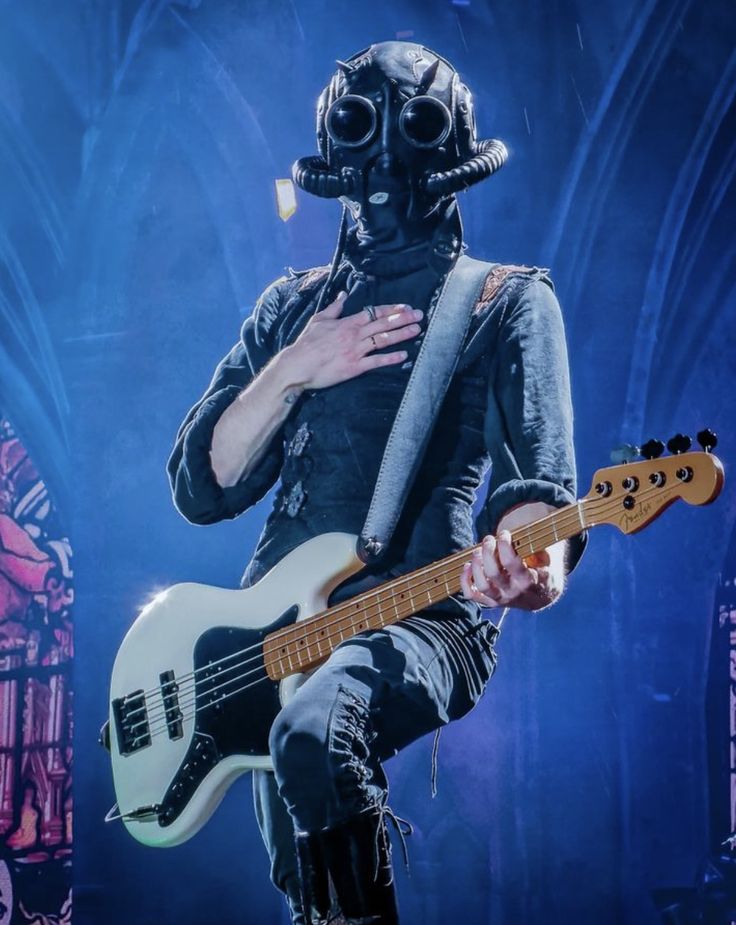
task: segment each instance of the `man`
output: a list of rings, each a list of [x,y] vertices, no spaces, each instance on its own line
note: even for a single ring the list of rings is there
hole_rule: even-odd
[[[271,858],[273,882],[288,895],[294,923],[327,921],[330,911],[329,883],[348,922],[397,922],[386,823],[386,782],[381,762],[415,739],[470,711],[494,670],[496,626],[478,616],[480,607],[538,609],[555,602],[582,549],[582,539],[558,545],[524,562],[513,552],[508,529],[574,500],[575,478],[567,361],[559,307],[544,271],[490,265],[461,357],[386,554],[335,590],[333,604],[473,543],[472,502],[492,459],[490,493],[477,524],[483,547],[465,566],[459,595],[384,630],[360,634],[340,645],[299,690],[275,720],[270,743],[275,772],[254,772],[255,811]],[[299,543],[329,530],[359,534],[369,506],[386,441],[444,278],[464,246],[455,193],[495,172],[506,156],[500,142],[476,140],[471,94],[445,59],[414,43],[388,42],[373,46],[341,64],[317,105],[319,155],[295,163],[295,181],[312,194],[341,199],[345,210],[333,266],[290,275],[270,286],[243,327],[240,340],[218,367],[211,386],[183,423],[169,466],[176,506],[189,519],[200,524],[235,517],[258,501],[280,477],[274,504],[242,583],[251,585]]]

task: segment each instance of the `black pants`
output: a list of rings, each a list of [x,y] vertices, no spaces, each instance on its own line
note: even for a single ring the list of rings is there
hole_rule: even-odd
[[[387,782],[381,763],[414,740],[466,714],[477,703],[496,666],[493,644],[498,631],[492,623],[471,617],[444,617],[415,615],[391,627],[358,635],[338,646],[327,661],[311,675],[277,717],[272,730],[270,743],[274,772],[254,771],[254,796],[258,823],[271,860],[271,878],[277,887],[287,893],[294,906],[298,893],[293,829],[309,832],[336,825],[372,806],[386,804]]]

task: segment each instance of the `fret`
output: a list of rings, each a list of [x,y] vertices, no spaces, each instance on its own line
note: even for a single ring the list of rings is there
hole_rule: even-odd
[[[384,627],[398,621],[402,617],[399,609],[401,601],[397,601],[395,588],[391,582],[388,588],[391,596],[391,600],[386,602],[388,606],[384,608],[381,602],[382,598],[379,598],[379,608],[380,626]],[[389,606],[394,610],[392,614]]]
[[[365,622],[365,617],[362,612],[360,598],[358,598],[354,604],[350,618],[350,625],[355,633],[361,632],[367,628]],[[346,638],[343,634],[343,629],[341,626],[339,632],[340,637],[339,641],[342,642]]]
[[[299,647],[301,651],[299,658],[301,659],[305,652],[307,653],[307,658],[311,658],[311,654],[309,650],[309,635],[302,637],[299,641]]]
[[[301,667],[303,666],[305,653],[308,660],[309,656],[308,646],[306,642],[306,637],[302,637],[297,643],[297,647],[295,652],[295,656],[297,660],[297,664]]]
[[[393,587],[393,583],[389,584],[389,589],[391,593],[392,603],[397,620],[400,619],[397,602],[396,601],[395,592]]]
[[[413,612],[417,609],[411,591],[411,586],[409,582],[402,578],[400,582],[402,589],[399,594],[399,601],[402,606],[406,606],[407,602]],[[396,595],[394,590],[393,595],[395,601]]]

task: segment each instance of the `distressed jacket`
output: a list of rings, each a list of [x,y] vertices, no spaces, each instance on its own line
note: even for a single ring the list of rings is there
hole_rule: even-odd
[[[540,500],[559,507],[574,500],[576,486],[568,364],[561,312],[547,273],[536,268],[492,265],[475,310],[461,356],[388,552],[379,565],[361,572],[333,594],[332,603],[474,543],[473,511],[477,493],[491,465],[489,492],[475,522],[478,536],[494,531],[502,514],[523,501]],[[407,363],[381,368],[331,387],[304,393],[254,471],[232,487],[220,487],[209,464],[213,429],[223,411],[281,348],[293,343],[313,313],[326,270],[321,268],[280,278],[266,290],[242,328],[240,339],[218,366],[210,386],[182,423],[168,466],[175,505],[188,520],[202,525],[237,516],[255,504],[280,480],[267,521],[242,583],[253,584],[295,546],[318,534],[335,531],[359,534],[368,509],[385,444],[419,345],[406,341]],[[433,307],[434,281],[407,273],[400,279],[372,280],[373,289],[342,312],[360,311],[367,300],[374,304],[405,301],[425,310],[424,329]],[[434,609],[445,614],[478,613],[476,606],[456,597]],[[582,552],[584,536],[571,543],[570,563],[573,567]],[[361,274],[347,266],[341,288],[350,289]]]

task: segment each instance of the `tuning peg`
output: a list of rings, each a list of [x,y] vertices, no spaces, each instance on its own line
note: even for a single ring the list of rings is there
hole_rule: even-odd
[[[718,442],[716,434],[709,429],[705,429],[697,433],[697,441],[705,452],[710,453],[716,446]]]
[[[667,443],[667,448],[672,454],[677,455],[684,453],[690,448],[692,441],[688,435],[676,434]]]
[[[621,465],[630,462],[636,458],[640,452],[637,446],[629,444],[624,444],[612,451],[610,455],[611,461],[616,465]]]
[[[650,460],[658,458],[661,456],[665,448],[664,443],[656,439],[651,439],[641,446],[641,454],[644,459]]]

